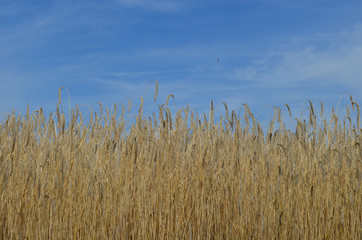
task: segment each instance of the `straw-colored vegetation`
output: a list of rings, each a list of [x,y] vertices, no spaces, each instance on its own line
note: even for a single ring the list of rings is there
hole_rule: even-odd
[[[362,215],[362,146],[358,104],[351,99],[351,105],[346,107],[346,116],[338,119],[334,112],[325,120],[321,107],[317,114],[311,102],[308,108],[309,120],[298,119],[296,128],[292,131],[285,129],[281,112],[290,110],[287,105],[281,109],[275,106],[275,114],[268,129],[264,132],[247,105],[243,104],[240,116],[233,111],[229,113],[226,103],[224,115],[215,120],[212,102],[209,114],[199,116],[189,108],[180,110],[173,115],[166,104],[159,106],[159,111],[150,116],[144,116],[141,103],[138,116],[128,127],[125,118],[128,110],[119,105],[119,111],[106,109],[90,113],[90,119],[85,119],[77,108],[73,109],[70,115],[62,113],[60,100],[55,115],[45,116],[42,110],[22,115],[14,113],[4,117],[0,125],[0,239],[7,239],[341,239],[361,239]]]

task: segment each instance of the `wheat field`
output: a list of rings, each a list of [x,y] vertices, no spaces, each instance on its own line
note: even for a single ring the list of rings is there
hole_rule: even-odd
[[[127,106],[116,106],[89,113],[87,121],[77,107],[65,114],[61,109],[61,101],[59,92],[59,102],[55,113],[46,117],[42,109],[33,112],[9,114],[2,119],[0,126],[0,239],[357,239],[362,239],[362,195],[361,191],[362,169],[362,130],[359,125],[359,105],[351,98],[350,105],[345,106],[346,115],[339,119],[334,112],[325,119],[322,103],[318,109],[310,102],[308,109],[309,119],[295,119],[296,127],[291,130],[286,129],[281,112],[291,113],[288,105],[274,108],[274,114],[268,129],[264,131],[245,103],[240,115],[228,109],[225,103],[225,111],[216,120],[212,103],[208,114],[199,115],[188,107],[172,114],[167,102],[157,107],[158,111],[150,115],[144,115],[142,102],[134,121],[129,124],[124,119],[128,113]],[[350,119],[353,112],[357,119]]]

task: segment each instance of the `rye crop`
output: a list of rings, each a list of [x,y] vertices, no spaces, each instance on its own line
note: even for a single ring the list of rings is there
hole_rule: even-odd
[[[309,119],[295,119],[296,128],[287,130],[280,113],[285,110],[292,116],[288,105],[274,108],[274,115],[267,130],[263,130],[246,103],[239,115],[225,107],[225,112],[215,119],[212,101],[209,114],[199,115],[188,107],[171,114],[168,102],[172,95],[152,115],[144,115],[142,104],[133,122],[128,123],[125,119],[128,113],[127,106],[117,106],[89,112],[89,118],[85,119],[77,107],[66,114],[61,110],[60,94],[56,113],[46,116],[41,108],[33,112],[7,114],[0,123],[0,239],[357,239],[361,239],[362,217],[362,148],[359,105],[351,98],[350,105],[345,106],[345,116],[340,118],[333,112],[325,119],[321,103],[318,113],[311,101],[308,108]],[[353,112],[357,119],[350,119]]]

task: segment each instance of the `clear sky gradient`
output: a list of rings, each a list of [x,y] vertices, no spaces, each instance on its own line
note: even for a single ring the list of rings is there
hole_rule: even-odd
[[[54,111],[58,98],[58,87],[64,87],[69,91],[72,108],[77,104],[87,109],[98,109],[97,101],[110,108],[114,102],[127,104],[130,98],[137,107],[141,95],[145,97],[146,106],[152,106],[155,78],[159,83],[159,93],[157,104],[164,103],[169,94],[174,94],[178,110],[188,104],[200,113],[207,112],[212,99],[217,111],[224,112],[223,102],[227,103],[230,109],[238,109],[243,103],[247,103],[256,116],[261,111],[270,117],[274,105],[281,107],[287,102],[298,117],[306,108],[308,98],[317,105],[321,99],[327,107],[349,104],[349,93],[360,104],[362,88],[362,1],[358,0],[232,0],[228,1],[204,0],[55,0],[0,0],[0,113],[4,114],[13,110],[24,112],[28,103],[33,111],[39,106],[49,111]],[[69,104],[67,94],[63,92],[63,103]],[[150,89],[144,94],[151,83]]]

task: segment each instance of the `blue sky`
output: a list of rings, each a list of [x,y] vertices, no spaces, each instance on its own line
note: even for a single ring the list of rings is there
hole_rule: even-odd
[[[307,98],[317,105],[321,99],[327,107],[347,104],[350,93],[359,104],[362,96],[362,0],[341,1],[331,0],[240,0],[236,1],[196,0],[105,0],[101,1],[91,0],[36,0],[0,0],[0,113],[4,114],[13,110],[24,112],[28,103],[33,110],[40,106],[49,111],[54,111],[58,98],[58,87],[64,87],[69,91],[72,107],[78,104],[86,111],[97,108],[97,101],[110,108],[114,102],[127,104],[130,98],[136,107],[143,95],[147,106],[152,106],[155,78],[159,83],[158,104],[164,103],[169,94],[174,94],[178,108],[184,107],[186,103],[199,112],[207,112],[212,98],[217,111],[224,112],[222,101],[226,102],[230,109],[238,109],[243,103],[247,103],[256,116],[262,110],[260,119],[270,116],[274,105],[282,107],[287,102],[298,117],[307,106]],[[67,92],[63,92],[63,101],[68,102]],[[151,83],[150,89],[145,93]]]

